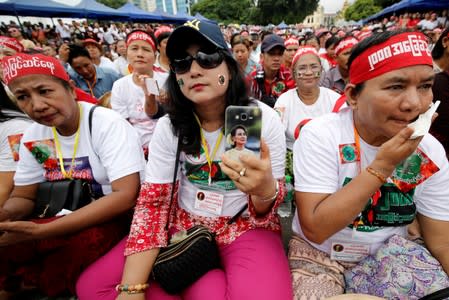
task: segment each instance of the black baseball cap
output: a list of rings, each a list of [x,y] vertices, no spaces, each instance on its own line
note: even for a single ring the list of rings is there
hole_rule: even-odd
[[[285,50],[284,39],[276,34],[269,34],[271,35],[267,35],[262,42],[261,47],[261,52],[264,53],[268,52],[269,51],[275,47],[280,47]]]
[[[191,42],[193,36],[199,37],[200,39],[204,39],[211,44],[219,49],[228,50],[228,46],[224,39],[223,35],[218,25],[208,22],[195,19],[194,20],[188,21],[174,30],[171,34],[167,42],[166,50],[167,56],[171,59],[175,58],[176,53],[180,50],[179,48]]]

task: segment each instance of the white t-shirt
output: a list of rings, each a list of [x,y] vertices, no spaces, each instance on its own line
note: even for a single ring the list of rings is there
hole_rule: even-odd
[[[19,158],[19,152],[20,139],[22,135],[25,130],[32,122],[31,120],[27,119],[25,115],[20,113],[9,110],[2,110],[2,112],[10,116],[14,115],[14,118],[0,123],[0,172],[13,172],[16,170],[17,162]]]
[[[180,207],[195,215],[210,217],[217,217],[218,215],[195,208],[195,200],[197,189],[211,190],[224,196],[223,207],[220,216],[234,216],[247,202],[247,195],[237,189],[233,183],[221,170],[218,164],[221,160],[221,156],[225,151],[225,140],[223,137],[213,161],[212,170],[212,185],[208,186],[208,165],[204,151],[195,155],[188,155],[181,153],[180,159],[181,163],[178,172],[178,177],[180,181],[179,194],[179,203]],[[150,144],[150,154],[146,169],[145,181],[153,183],[172,183],[177,145],[177,140],[172,131],[171,123],[168,116],[164,116],[159,121]],[[261,134],[270,149],[270,154],[273,177],[278,178],[284,177],[285,159],[285,139],[282,133],[282,125],[276,112],[266,105],[257,101],[258,106],[262,109],[262,130]],[[212,132],[203,131],[209,147],[209,152],[211,154],[222,128]]]
[[[153,134],[154,129],[158,120],[150,118],[146,113],[144,108],[145,106],[145,97],[143,89],[139,86],[135,84],[132,77],[134,75],[130,74],[118,80],[113,84],[111,96],[111,103],[112,109],[118,112],[121,116],[129,121],[138,132],[141,140],[142,147],[147,148]],[[154,77],[158,83],[159,87],[161,87],[163,83],[159,72],[153,72]]]
[[[111,193],[111,182],[139,171],[142,179],[145,162],[137,134],[130,124],[115,112],[105,108],[99,107],[94,111],[92,125],[92,136],[89,131],[88,117],[90,108],[94,105],[84,102],[79,102],[82,108],[82,119],[77,152],[74,164],[73,178],[91,180],[93,181],[92,187],[94,192],[106,194]],[[14,178],[15,185],[22,186],[48,181],[61,180],[63,176],[59,166],[59,160],[56,154],[56,150],[52,128],[34,122],[26,131],[21,141],[20,152],[20,158]],[[62,136],[58,134],[58,138],[63,156],[65,170],[69,171],[72,159],[76,133],[71,136]]]
[[[99,67],[103,68],[104,69],[109,69],[116,70],[115,64],[108,58],[103,56],[100,57],[100,62]]]
[[[301,136],[294,145],[294,158],[295,190],[303,192],[332,194],[338,190],[344,185],[345,179],[357,177],[358,173],[358,162],[342,163],[339,146],[354,143],[354,135],[352,113],[351,108],[346,108],[338,113],[329,114],[313,120],[302,129]],[[414,195],[411,196],[419,213],[433,219],[449,221],[449,190],[447,186],[449,179],[449,164],[442,146],[431,134],[426,134],[418,147],[435,163],[440,170],[434,174],[415,188]],[[395,227],[378,227],[369,232],[355,231],[347,227],[338,232],[321,244],[309,242],[314,247],[327,253],[331,252],[331,242],[352,241],[354,233],[354,241],[370,244],[370,253],[374,254],[384,241],[394,234],[405,236],[406,232],[406,225]],[[366,168],[375,158],[378,148],[367,144],[360,138],[361,156],[361,169]],[[297,212],[293,221],[293,231],[307,240],[302,231],[299,222]]]
[[[122,56],[119,56],[113,61],[115,68],[116,71],[123,76],[128,75],[129,75],[128,62],[126,58]]]
[[[315,103],[311,105],[305,104],[298,96],[296,88],[283,93],[276,101],[274,108],[280,114],[285,130],[287,149],[293,150],[293,145],[296,139],[295,132],[299,124],[306,119],[312,119],[331,112],[337,100],[340,96],[339,94],[325,87],[320,87],[319,97]]]

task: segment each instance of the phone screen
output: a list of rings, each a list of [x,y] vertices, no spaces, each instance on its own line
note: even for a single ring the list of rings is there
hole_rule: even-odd
[[[145,78],[145,82],[148,92],[154,95],[159,96],[160,93],[159,90],[158,82],[153,78]]]
[[[262,113],[260,108],[255,106],[230,106],[226,109],[225,116],[225,124],[226,150],[225,155],[234,160],[239,161],[239,156],[242,154],[251,154],[260,157],[260,145],[262,122]]]

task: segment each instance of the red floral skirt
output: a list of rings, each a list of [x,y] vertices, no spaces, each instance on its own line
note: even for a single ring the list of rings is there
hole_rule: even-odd
[[[35,287],[48,296],[54,296],[68,294],[74,295],[76,282],[81,272],[92,263],[103,255],[122,239],[129,232],[130,220],[129,215],[95,226],[67,236],[27,242],[0,248],[0,290],[13,291],[18,290],[22,284]],[[57,218],[49,218],[44,222],[50,222]],[[32,220],[41,224],[43,220]]]

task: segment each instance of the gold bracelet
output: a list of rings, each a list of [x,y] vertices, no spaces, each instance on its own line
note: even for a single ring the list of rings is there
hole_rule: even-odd
[[[128,284],[119,284],[115,287],[116,291],[121,292],[125,292],[128,294],[133,294],[144,293],[145,291],[149,286],[148,282],[143,284],[136,284],[132,285]]]
[[[372,175],[373,175],[379,179],[382,183],[383,184],[387,182],[387,177],[386,177],[378,171],[374,169],[371,167],[366,167],[366,171]]]
[[[265,199],[261,199],[258,201],[263,202],[271,202],[273,201],[278,197],[279,193],[279,184],[278,180],[274,180],[276,181],[275,188],[276,189],[275,193],[273,197],[270,197]]]

